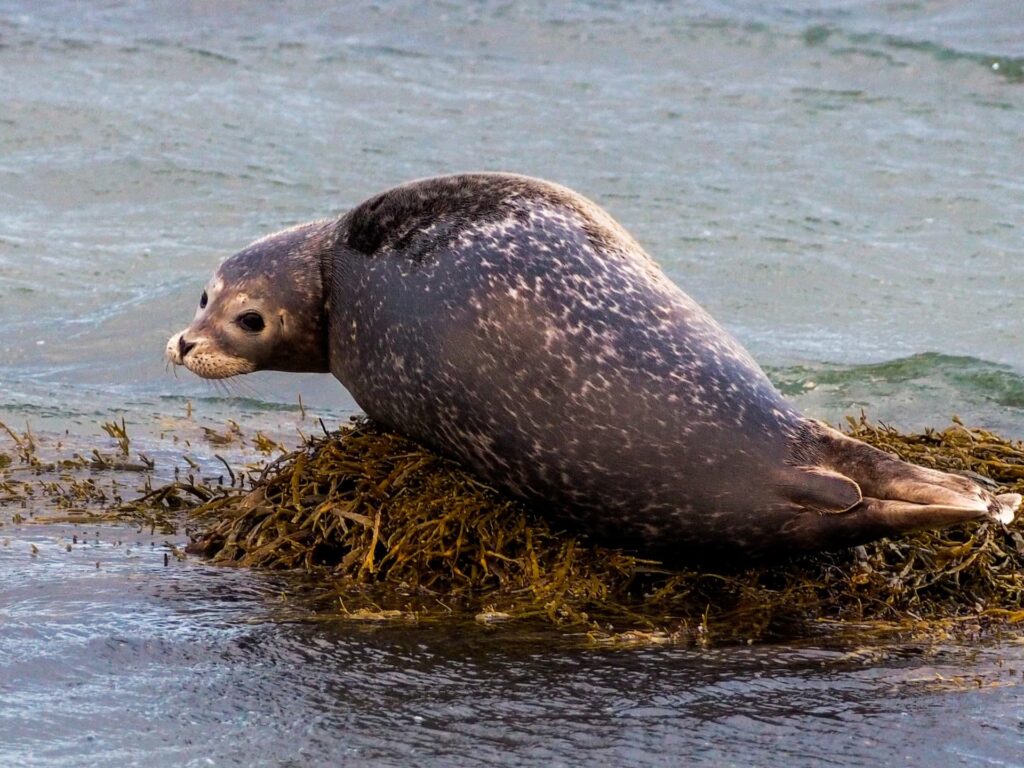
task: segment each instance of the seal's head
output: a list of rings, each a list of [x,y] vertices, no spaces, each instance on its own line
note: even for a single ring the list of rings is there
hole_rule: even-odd
[[[311,222],[262,238],[223,262],[203,291],[192,324],[168,340],[166,356],[174,365],[182,365],[203,378],[224,378],[260,370],[276,370],[302,372],[328,372],[327,327],[324,290],[324,264],[334,237],[331,222]]]

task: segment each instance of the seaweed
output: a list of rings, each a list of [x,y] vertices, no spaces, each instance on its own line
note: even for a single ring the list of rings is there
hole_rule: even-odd
[[[10,516],[15,524],[81,524],[90,523],[133,524],[170,535],[178,532],[180,512],[208,500],[218,493],[217,488],[191,476],[153,487],[152,479],[157,462],[140,452],[133,461],[126,426],[124,420],[99,425],[117,447],[115,453],[94,447],[87,456],[76,452],[66,458],[63,444],[48,445],[28,428],[20,433],[0,421],[0,434],[6,434],[15,447],[15,457],[0,452],[0,508],[15,506],[24,511]],[[144,482],[141,488],[129,491],[140,476]]]
[[[42,457],[39,437],[0,426],[13,444],[0,453],[0,506],[15,507],[14,522],[124,522],[171,533],[185,525],[191,540],[188,550],[218,564],[298,573],[286,601],[290,615],[305,620],[468,622],[489,633],[510,626],[554,627],[601,644],[730,643],[814,637],[900,637],[930,641],[1021,632],[1024,627],[1024,525],[979,522],[731,571],[667,567],[655,561],[596,544],[554,526],[542,515],[482,483],[454,463],[362,418],[337,431],[310,438],[290,453],[259,432],[248,442],[262,458],[257,464],[236,468],[216,452],[205,462],[222,474],[202,476],[200,464],[184,455],[188,468],[162,484],[153,482],[153,462],[141,454],[134,460],[124,422],[102,425],[117,450],[50,460]],[[1024,492],[1024,444],[954,420],[948,428],[906,434],[862,417],[847,422],[847,433],[914,463],[969,475],[994,490]],[[239,426],[230,421],[225,432],[201,428],[210,447],[245,443]],[[131,477],[144,478],[133,498],[124,490]],[[33,511],[44,498],[47,515]]]
[[[319,610],[361,618],[433,620],[457,613],[487,625],[537,620],[586,634],[597,642],[738,642],[829,633],[894,633],[935,637],[1005,631],[1024,622],[1024,535],[1019,524],[974,523],[733,572],[665,568],[657,562],[591,543],[555,528],[537,514],[476,480],[456,465],[363,419],[346,430],[308,440],[302,447],[273,461],[236,493],[211,500],[191,513],[202,529],[189,548],[219,564],[305,571]],[[1024,446],[981,429],[969,429],[957,421],[946,429],[906,435],[884,425],[875,425],[864,418],[849,421],[848,433],[910,461],[971,476],[1003,490],[1024,490]]]

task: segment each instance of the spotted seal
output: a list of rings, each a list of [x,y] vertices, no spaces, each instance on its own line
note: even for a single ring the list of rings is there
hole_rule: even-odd
[[[522,498],[544,514],[589,533],[594,539],[665,558],[759,557],[853,545],[883,536],[989,516],[1008,523],[1022,498],[1013,494],[994,496],[968,478],[910,465],[800,414],[775,388],[743,347],[668,277],[625,230],[600,207],[563,186],[509,174],[467,174],[414,181],[376,195],[335,219],[312,222],[263,238],[223,262],[204,291],[191,326],[169,339],[167,358],[209,379],[266,369],[333,373],[372,419],[463,463],[486,482]]]

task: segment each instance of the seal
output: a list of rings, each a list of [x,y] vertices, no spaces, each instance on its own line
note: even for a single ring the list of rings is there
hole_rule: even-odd
[[[853,545],[880,537],[986,517],[1009,523],[1022,498],[1014,493],[996,496],[966,477],[913,466],[802,415],[785,400],[742,346],[671,280],[620,225],[597,205],[563,186],[511,174],[463,174],[415,181],[378,194],[334,219],[312,222],[263,238],[223,262],[204,291],[191,326],[168,340],[167,358],[208,379],[264,370],[332,372],[370,418],[464,464],[482,480],[519,497],[543,514],[601,541],[672,561],[769,557]]]

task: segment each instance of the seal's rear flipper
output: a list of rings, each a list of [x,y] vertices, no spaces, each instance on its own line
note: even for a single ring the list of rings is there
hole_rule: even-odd
[[[865,543],[880,538],[939,528],[988,517],[994,517],[1004,523],[1012,521],[1014,511],[1022,502],[1019,494],[1005,494],[995,498],[999,507],[998,514],[986,509],[960,507],[937,504],[918,504],[911,502],[866,497],[852,509],[839,514],[825,515],[809,510],[790,521],[784,528],[786,535],[800,547],[807,550],[833,549]]]
[[[885,535],[892,535],[948,526],[963,522],[994,516],[988,508],[981,509],[960,507],[937,504],[920,504],[903,501],[866,498],[860,507],[852,511],[854,515],[862,517],[862,524],[878,528],[885,531]]]
[[[1008,524],[1013,522],[1016,512],[1021,506],[1022,500],[1022,496],[1016,493],[1000,494],[994,498],[998,505],[996,510],[990,508],[990,512],[995,519],[1004,524]]]
[[[1022,498],[1016,494],[1005,494],[997,497],[969,478],[911,464],[819,423],[814,425],[818,438],[815,458],[817,463],[850,478],[858,484],[866,500],[904,502],[910,506],[891,506],[886,509],[893,515],[900,509],[915,519],[926,519],[929,513],[921,511],[922,507],[935,510],[935,523],[916,526],[908,524],[907,530],[948,525],[939,509],[959,510],[962,516],[956,520],[989,517],[1004,523],[1011,522]]]

